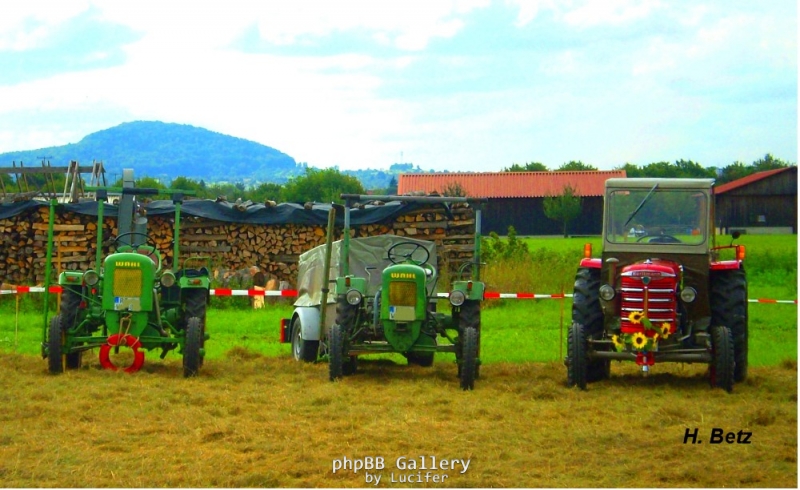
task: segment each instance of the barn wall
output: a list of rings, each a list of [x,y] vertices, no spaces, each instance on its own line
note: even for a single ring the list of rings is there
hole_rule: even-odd
[[[737,227],[792,227],[793,234],[797,232],[797,169],[794,168],[716,196],[716,217],[717,225],[724,228]]]
[[[543,205],[543,198],[491,198],[484,208],[482,219],[482,234],[487,235],[491,232],[495,232],[500,235],[506,235],[509,227],[513,225],[518,235],[561,235],[563,232],[561,223],[551,220],[545,215]],[[567,231],[569,235],[600,235],[602,227],[602,218],[603,198],[599,196],[582,198],[582,208],[581,213],[577,219],[569,223]]]

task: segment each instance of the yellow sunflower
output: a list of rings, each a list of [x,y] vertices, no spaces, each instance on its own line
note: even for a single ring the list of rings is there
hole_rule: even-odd
[[[640,324],[644,315],[642,311],[634,311],[629,314],[628,319],[634,324]]]
[[[648,344],[648,340],[644,333],[640,332],[632,334],[632,344],[634,348],[640,350],[644,348]]]
[[[666,322],[665,322],[661,324],[660,333],[661,337],[665,339],[669,337],[671,328],[670,324]]]
[[[612,340],[616,349],[619,350],[623,350],[625,347],[625,342],[618,336],[613,334],[612,339]]]

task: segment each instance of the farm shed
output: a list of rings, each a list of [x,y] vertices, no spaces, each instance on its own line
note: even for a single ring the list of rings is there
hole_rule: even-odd
[[[493,231],[503,236],[512,224],[519,235],[561,235],[562,224],[547,218],[544,213],[543,202],[545,197],[561,195],[566,184],[571,185],[582,199],[581,215],[569,224],[568,233],[575,235],[601,234],[604,187],[607,178],[626,178],[625,170],[611,171],[520,172],[421,174],[401,174],[398,183],[398,194],[423,191],[427,194],[434,192],[442,193],[450,187],[459,186],[470,197],[486,197],[488,201],[483,208],[481,233],[485,235]]]
[[[716,187],[716,221],[719,228],[728,231],[734,229],[749,233],[797,233],[797,166],[760,172]]]

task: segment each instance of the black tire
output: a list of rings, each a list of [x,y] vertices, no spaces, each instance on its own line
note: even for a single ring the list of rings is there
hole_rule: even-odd
[[[725,389],[729,393],[733,391],[734,377],[734,358],[735,353],[733,337],[731,330],[727,327],[723,326],[715,326],[711,328],[712,344],[711,383],[712,387]]]
[[[588,363],[587,352],[588,344],[583,324],[573,323],[568,334],[567,359],[567,385],[570,387],[577,386],[582,390],[586,389],[588,374]]]
[[[474,328],[477,334],[477,338],[476,342],[477,346],[477,350],[476,355],[478,360],[476,365],[475,378],[480,378],[480,372],[481,338],[481,305],[480,301],[474,300],[467,300],[461,305],[459,315],[459,326],[462,332],[467,328]]]
[[[191,377],[196,376],[201,365],[201,358],[202,332],[201,321],[199,317],[190,317],[187,321],[185,332],[185,338],[183,352],[183,359],[184,377]]]
[[[185,316],[187,323],[187,329],[189,319],[197,317],[200,321],[200,348],[204,348],[205,344],[207,293],[206,289],[184,289],[185,299]],[[202,367],[205,358],[200,357],[198,366]]]
[[[741,382],[746,379],[748,367],[748,311],[746,275],[744,270],[714,271],[710,277],[711,325],[728,327],[732,332],[734,351],[734,382]]]
[[[61,318],[60,314],[52,318],[49,325],[48,336],[48,371],[52,374],[61,374],[64,370],[64,363],[62,351],[63,343],[63,332]]]
[[[580,268],[577,272],[574,287],[572,311],[572,323],[583,325],[584,329],[584,335],[587,340],[591,338],[598,339],[602,336],[603,328],[603,315],[599,300],[600,274],[600,269]],[[610,360],[597,359],[592,361],[586,361],[586,382],[593,382],[608,378],[610,374]]]
[[[357,356],[348,356],[346,360],[344,361],[342,370],[344,375],[352,375],[356,373],[358,363]]]
[[[345,295],[340,295],[337,299],[336,318],[336,325],[340,325],[343,338],[341,352],[342,350],[342,375],[351,375],[355,373],[357,369],[357,356],[346,356],[344,351],[347,345],[344,341],[344,335],[348,332],[352,332],[356,322],[356,318],[360,307],[351,305],[347,301]]]
[[[460,385],[463,390],[470,390],[474,389],[474,382],[477,375],[478,353],[478,330],[472,327],[467,327],[462,330],[462,337],[461,342],[462,348],[460,376]]]
[[[424,367],[431,367],[434,362],[434,352],[410,352],[405,355],[410,365],[411,364],[415,364]]]
[[[334,381],[343,377],[344,371],[344,361],[343,357],[344,345],[344,334],[342,326],[338,324],[333,324],[330,330],[328,338],[329,370],[329,377],[330,381]]]
[[[302,326],[299,318],[293,323],[292,334],[292,353],[293,357],[296,361],[311,362],[316,362],[318,355],[319,341],[308,341],[302,339]]]
[[[61,326],[62,330],[70,329],[74,327],[79,320],[81,296],[79,287],[65,286],[62,292],[60,306]],[[82,366],[82,352],[74,352],[65,355],[65,366],[67,370],[78,369]]]

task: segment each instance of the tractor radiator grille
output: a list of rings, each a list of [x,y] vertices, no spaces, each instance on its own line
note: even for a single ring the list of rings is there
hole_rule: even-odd
[[[621,331],[627,333],[639,332],[643,330],[643,324],[633,324],[628,317],[633,312],[644,312],[645,316],[655,325],[665,322],[672,324],[676,322],[677,296],[677,280],[673,277],[654,278],[645,286],[641,278],[622,275],[621,294]],[[646,296],[648,304],[644,303]]]
[[[118,268],[114,270],[113,287],[113,295],[117,297],[140,297],[142,293],[142,273],[141,269],[135,268]]]
[[[415,282],[406,282],[394,281],[389,284],[389,304],[393,306],[416,306],[416,301],[417,288]]]

